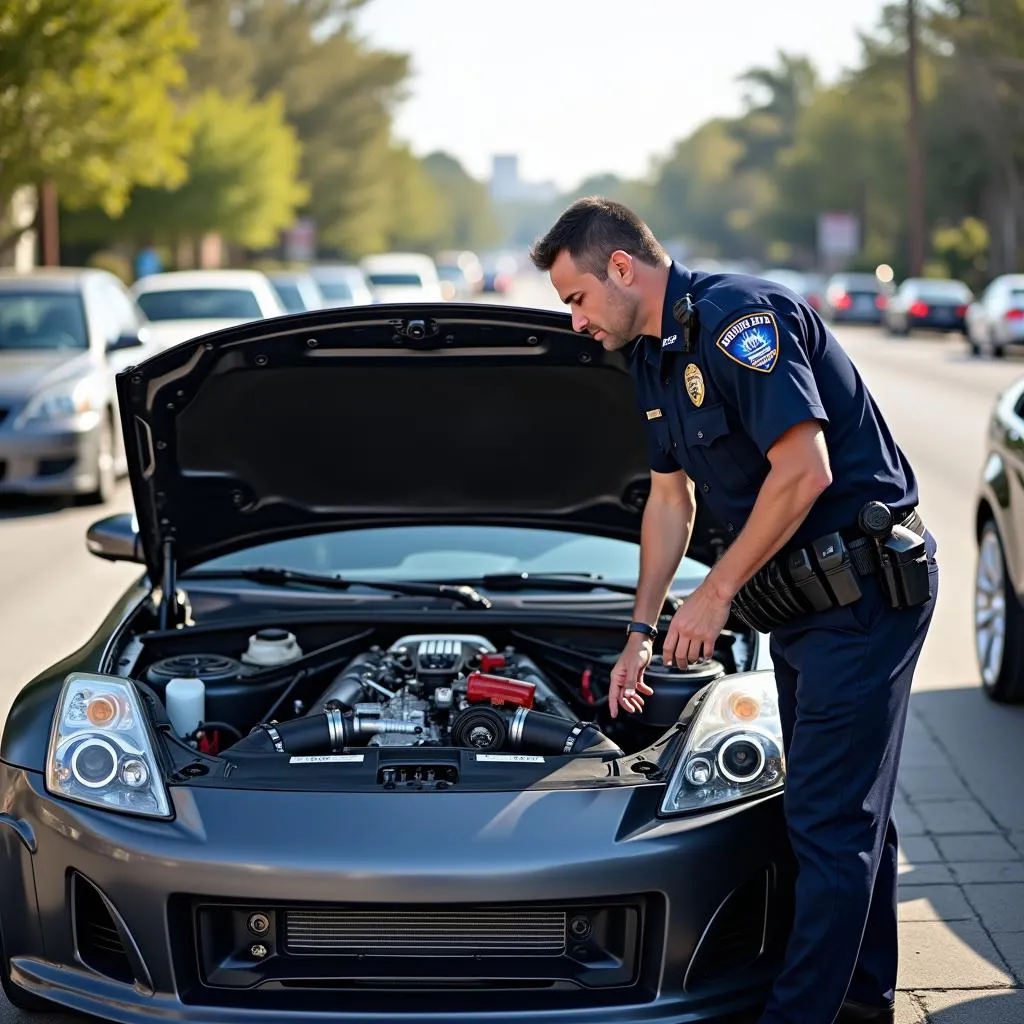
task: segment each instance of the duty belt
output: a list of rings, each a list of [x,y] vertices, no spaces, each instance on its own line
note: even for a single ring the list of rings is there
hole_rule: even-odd
[[[907,608],[921,603],[928,598],[928,572],[924,541],[925,525],[915,509],[888,512],[880,503],[870,503],[890,515],[885,528],[870,535],[858,527],[843,529],[825,535],[804,546],[787,549],[773,557],[742,587],[733,600],[733,613],[752,628],[764,633],[811,615],[855,603],[862,595],[859,578],[880,575],[882,587],[892,608]]]

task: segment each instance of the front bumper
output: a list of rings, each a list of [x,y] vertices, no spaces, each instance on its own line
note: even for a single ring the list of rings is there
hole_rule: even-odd
[[[579,1024],[696,1022],[757,1007],[767,994],[789,923],[790,860],[779,795],[689,819],[651,823],[661,786],[514,793],[386,792],[371,794],[275,793],[183,788],[172,791],[178,817],[171,824],[137,820],[52,799],[40,775],[0,764],[0,929],[5,950],[1,966],[15,986],[68,1008],[118,1021],[255,1022],[340,1021],[346,1024],[573,1021]],[[397,943],[389,922],[399,921],[418,952],[338,951],[338,916],[354,910],[369,914],[371,937]],[[437,950],[422,951],[424,919],[440,928],[484,922],[473,949],[454,955]],[[253,913],[267,915],[270,929],[260,937],[246,930]],[[530,921],[545,919],[547,947],[538,953]],[[556,918],[567,924],[552,946],[550,925]],[[488,948],[501,930],[501,944],[520,943],[518,950]],[[578,917],[589,921],[590,934],[578,940]]]
[[[65,424],[56,429],[15,431],[0,429],[0,492],[42,496],[92,493],[99,485],[100,420],[98,413],[82,418],[83,423]]]

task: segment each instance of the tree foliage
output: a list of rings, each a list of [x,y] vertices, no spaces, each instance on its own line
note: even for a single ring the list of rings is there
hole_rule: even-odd
[[[186,78],[181,56],[194,42],[184,10],[178,0],[0,0],[0,191],[0,210],[5,210],[18,188],[53,182],[66,206],[76,209],[93,203],[114,216],[123,210],[134,185],[173,186],[184,180],[191,125],[177,102]]]

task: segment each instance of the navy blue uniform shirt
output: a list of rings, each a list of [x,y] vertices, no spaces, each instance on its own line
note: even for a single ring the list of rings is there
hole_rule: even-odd
[[[815,311],[801,297],[784,287],[749,275],[695,273],[673,262],[666,291],[661,338],[640,335],[627,351],[648,438],[651,469],[666,473],[683,469],[695,483],[698,496],[732,537],[742,530],[771,467],[766,454],[787,430],[811,418],[822,423],[830,457],[832,482],[817,500],[790,544],[803,544],[832,531],[856,526],[859,509],[869,500],[880,500],[896,510],[908,510],[918,504],[917,480],[853,363]],[[684,350],[684,329],[672,315],[673,304],[689,292],[700,320],[690,353]]]

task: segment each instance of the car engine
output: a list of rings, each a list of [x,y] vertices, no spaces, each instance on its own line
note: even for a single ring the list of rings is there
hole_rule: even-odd
[[[509,647],[501,653],[484,637],[473,635],[417,635],[404,636],[385,650],[376,647],[355,658],[320,696],[309,713],[325,712],[335,709],[352,712],[358,724],[357,735],[368,735],[367,745],[465,745],[452,739],[453,729],[472,744],[472,729],[457,730],[461,713],[474,706],[536,709],[574,723],[577,716],[554,692],[533,660]]]
[[[205,753],[335,755],[354,747],[440,747],[523,754],[596,754],[622,752],[597,724],[580,717],[600,700],[586,689],[590,670],[610,672],[617,652],[576,661],[577,686],[566,680],[566,665],[556,663],[554,679],[530,655],[511,645],[499,648],[485,636],[455,632],[407,634],[387,643],[352,651],[352,640],[319,638],[304,650],[293,633],[279,628],[263,628],[229,650],[174,654],[151,661],[140,674],[164,705],[176,735]],[[647,671],[656,688],[641,721],[620,726],[617,735],[628,729],[663,731],[672,725],[695,689],[727,671],[717,660],[682,671],[663,667],[655,657]]]

